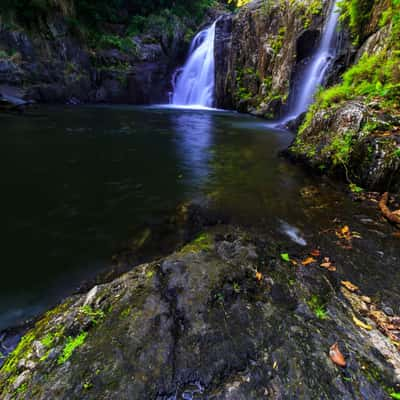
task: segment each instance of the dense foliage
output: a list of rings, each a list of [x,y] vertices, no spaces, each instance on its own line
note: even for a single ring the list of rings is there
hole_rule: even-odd
[[[328,107],[333,106],[339,103],[343,100],[347,100],[361,96],[373,99],[378,99],[382,107],[393,108],[399,108],[400,90],[400,0],[392,0],[389,7],[387,7],[381,15],[377,28],[386,28],[388,37],[384,46],[378,51],[372,54],[364,54],[356,64],[347,70],[343,76],[342,83],[322,91],[318,92],[316,104],[312,106],[307,118],[309,121],[316,109],[323,107]],[[354,23],[357,19],[356,15],[371,15],[373,5],[368,8],[357,8],[356,4],[360,7],[365,7],[365,3],[354,0],[343,0],[342,7],[344,19],[349,23],[350,28],[355,27]],[[352,30],[355,40],[358,40],[358,30]],[[364,24],[368,23],[367,19]]]
[[[34,27],[40,20],[49,16],[52,17],[56,13],[60,13],[71,21],[74,25],[83,25],[92,29],[102,29],[104,23],[133,24],[134,28],[139,29],[144,29],[146,24],[146,19],[152,16],[166,14],[172,14],[181,17],[189,17],[196,20],[201,18],[206,10],[218,2],[215,0],[201,0],[197,1],[185,0],[153,0],[147,1],[133,0],[24,0],[0,0],[0,5],[1,15],[5,18],[11,19],[29,27]]]

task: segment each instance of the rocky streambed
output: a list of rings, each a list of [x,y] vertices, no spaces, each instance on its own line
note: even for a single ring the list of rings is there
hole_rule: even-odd
[[[139,266],[111,282],[95,286],[88,292],[72,296],[40,318],[32,329],[28,331],[0,370],[0,398],[5,399],[259,399],[389,399],[399,392],[400,374],[399,332],[394,329],[399,320],[392,310],[385,312],[359,289],[356,282],[344,281],[333,265],[323,267],[322,250],[287,245],[266,231],[234,225],[219,224],[206,228],[191,241],[169,256]],[[330,348],[336,343],[346,365],[339,366]]]

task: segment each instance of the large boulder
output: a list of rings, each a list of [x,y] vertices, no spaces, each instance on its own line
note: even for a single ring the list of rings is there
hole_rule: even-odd
[[[71,297],[41,318],[23,338],[0,370],[0,397],[5,400],[16,399],[217,399],[342,399],[387,400],[390,396],[385,392],[400,383],[400,355],[394,344],[380,332],[368,316],[380,313],[368,299],[337,284],[331,273],[307,266],[296,266],[282,260],[273,239],[232,227],[216,226],[213,231],[204,232],[193,241],[168,257],[138,267],[110,283],[93,287],[89,292]],[[337,342],[346,360],[346,370],[330,360],[329,350]]]

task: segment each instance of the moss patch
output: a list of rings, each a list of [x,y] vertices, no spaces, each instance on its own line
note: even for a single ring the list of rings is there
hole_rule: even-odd
[[[60,365],[66,362],[72,355],[76,348],[82,346],[85,341],[87,337],[87,332],[83,332],[74,338],[72,337],[68,337],[61,355],[59,357],[57,361],[58,364]]]
[[[208,251],[212,248],[213,242],[213,238],[211,234],[209,233],[201,233],[195,240],[185,246],[181,249],[181,253],[187,253],[191,252],[196,253],[202,251]]]

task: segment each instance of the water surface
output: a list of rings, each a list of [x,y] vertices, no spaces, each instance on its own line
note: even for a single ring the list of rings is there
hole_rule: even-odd
[[[182,202],[200,197],[211,199],[226,212],[247,223],[257,222],[275,234],[287,238],[289,251],[295,251],[291,246],[325,246],[338,263],[338,271],[365,285],[365,289],[385,297],[385,293],[399,293],[398,240],[391,235],[391,228],[383,221],[378,222],[378,211],[352,202],[328,184],[306,175],[304,171],[279,157],[278,152],[290,143],[293,135],[284,131],[270,130],[262,120],[234,113],[203,110],[104,106],[100,107],[62,107],[40,108],[23,115],[0,115],[1,183],[0,207],[3,224],[0,293],[0,328],[15,324],[43,310],[72,291],[84,279],[91,277],[108,266],[112,255],[143,226],[158,224]],[[335,245],[335,235],[331,228],[347,224],[362,235],[350,253]]]

